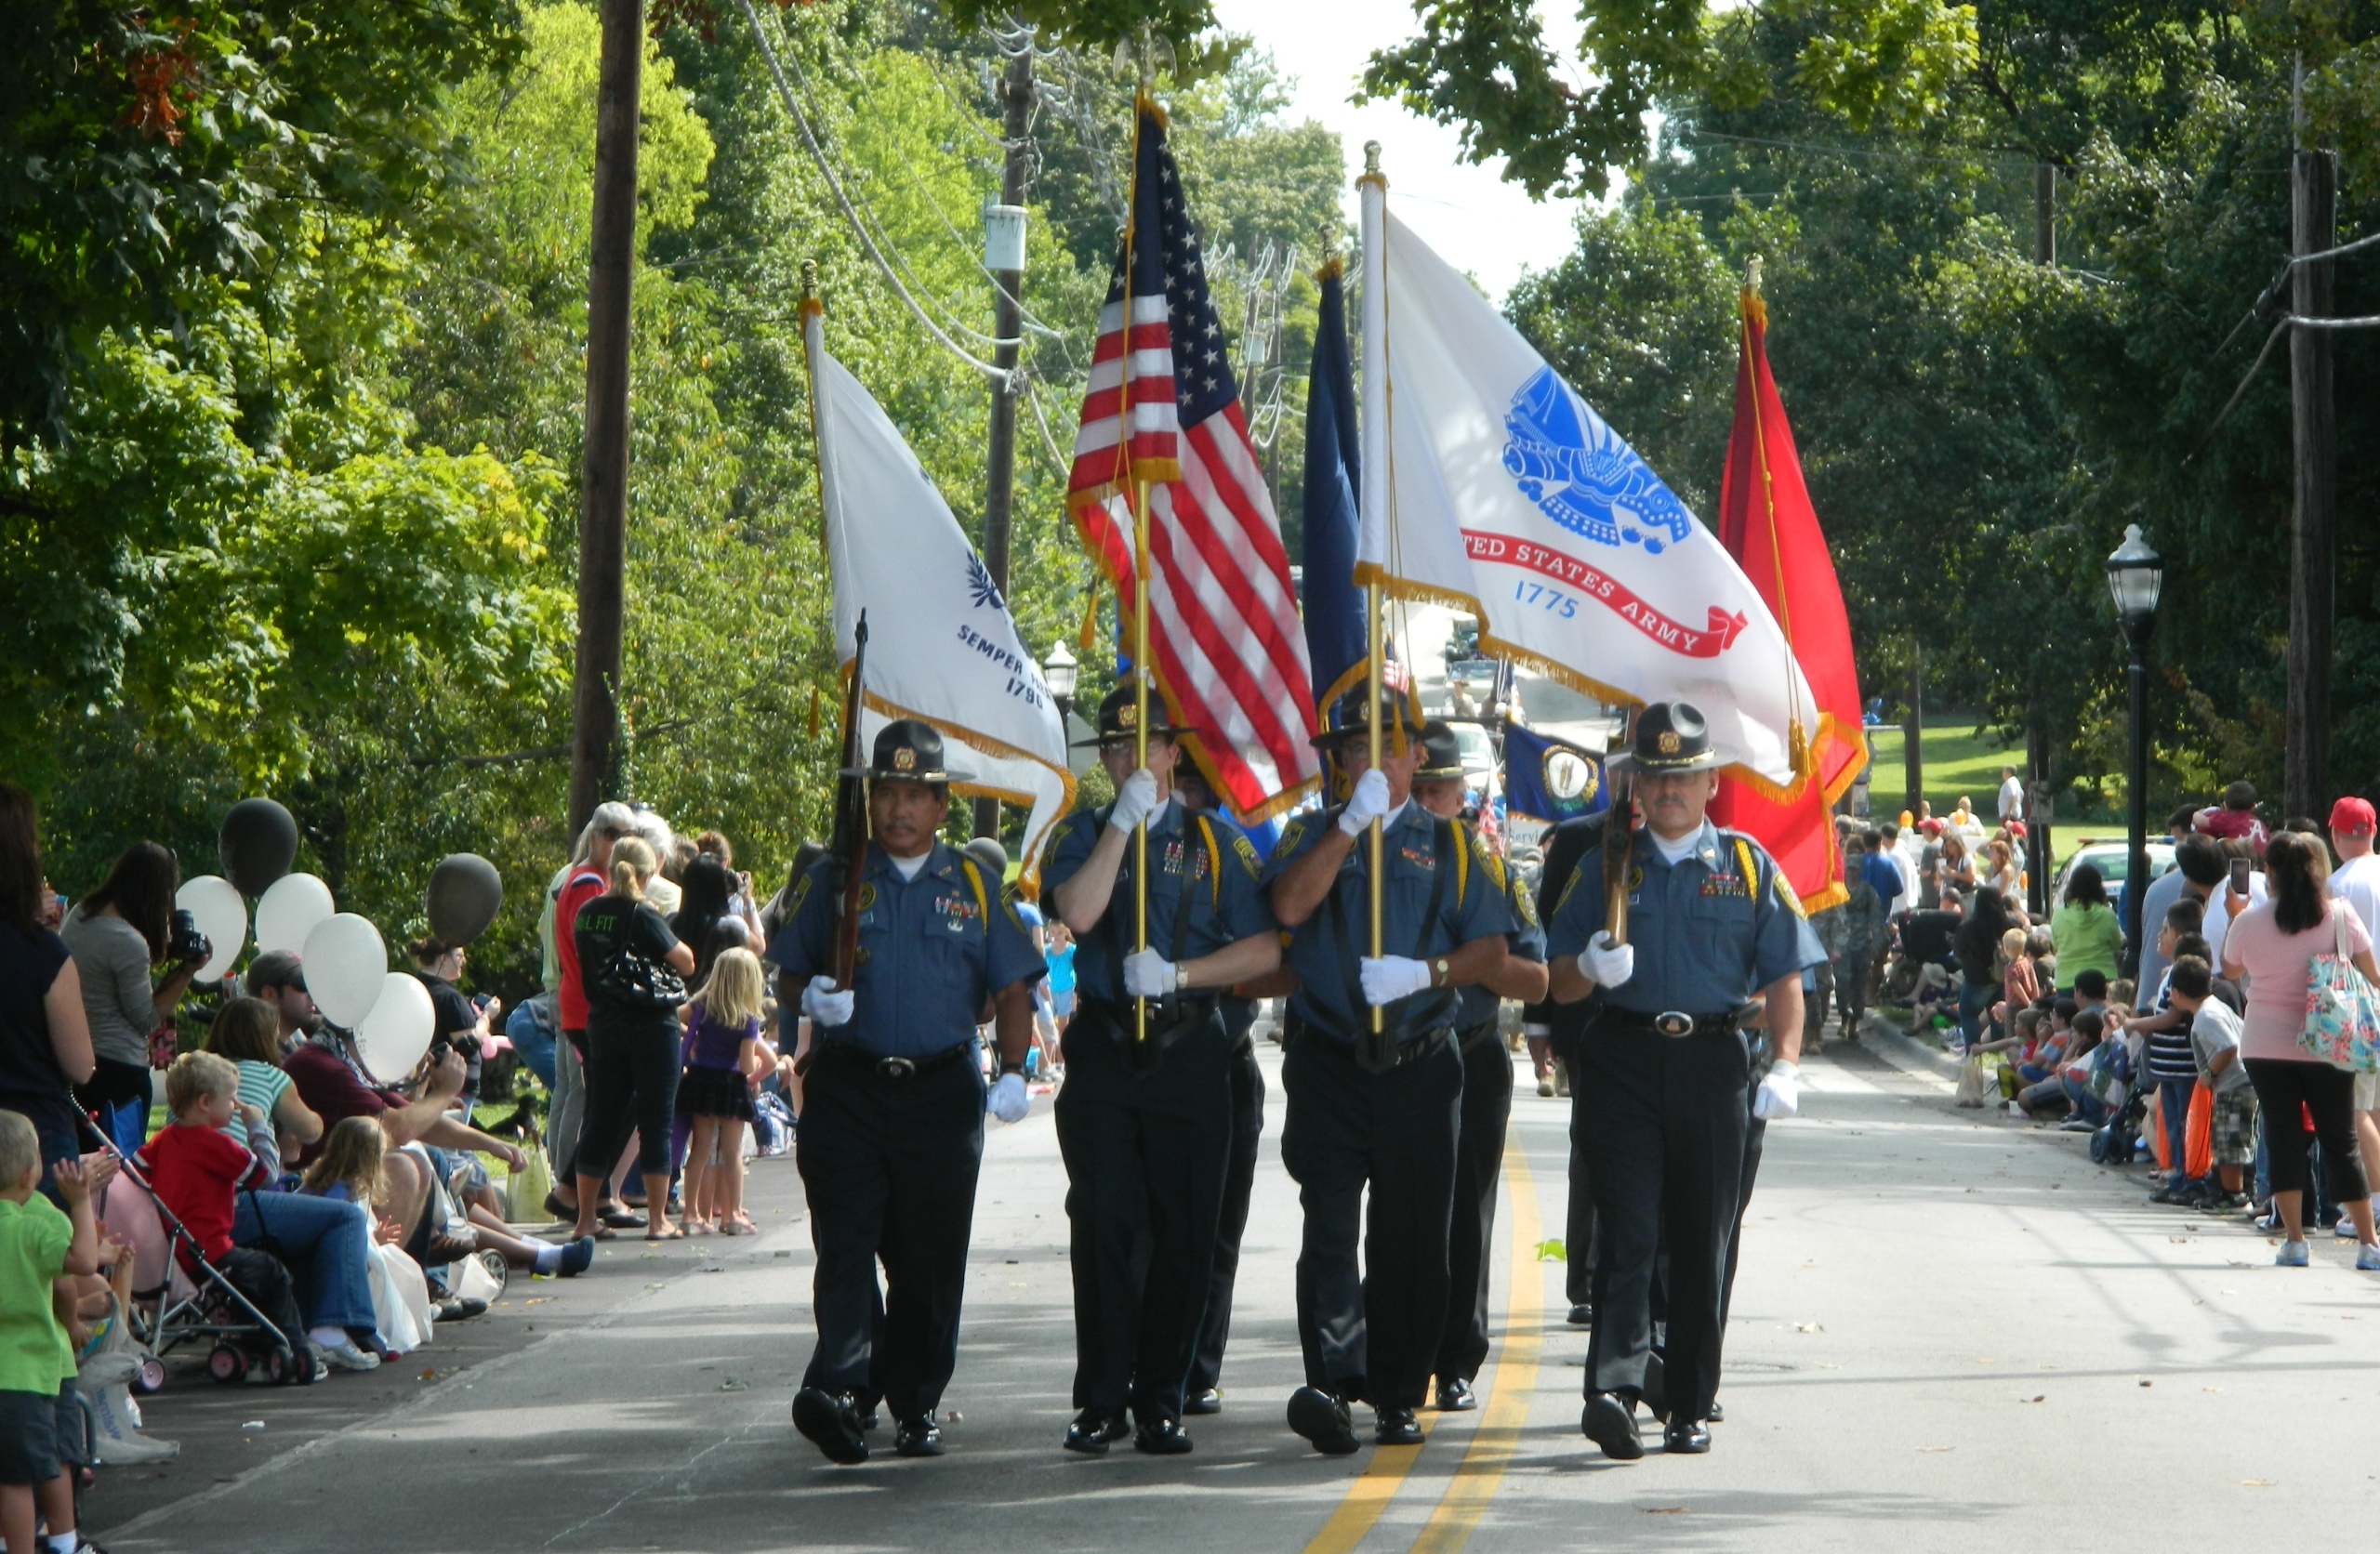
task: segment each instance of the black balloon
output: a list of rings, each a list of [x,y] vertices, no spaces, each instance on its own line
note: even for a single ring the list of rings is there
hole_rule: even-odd
[[[503,902],[503,887],[499,873],[488,860],[471,853],[456,853],[444,858],[434,867],[424,901],[432,935],[447,946],[473,943],[494,923]]]
[[[261,797],[245,799],[231,808],[218,832],[218,854],[222,875],[244,895],[256,898],[290,872],[296,858],[298,837],[297,825],[289,811],[276,801]]]

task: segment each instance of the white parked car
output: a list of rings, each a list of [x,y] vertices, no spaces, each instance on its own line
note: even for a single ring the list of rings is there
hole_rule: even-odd
[[[2053,880],[2053,906],[2065,904],[2069,881],[2076,867],[2086,863],[2095,865],[2102,876],[2110,905],[2114,903],[2129,873],[2129,842],[2122,838],[2088,838],[2060,865]],[[2149,879],[2153,881],[2175,867],[2174,844],[2169,836],[2151,836],[2147,843]]]

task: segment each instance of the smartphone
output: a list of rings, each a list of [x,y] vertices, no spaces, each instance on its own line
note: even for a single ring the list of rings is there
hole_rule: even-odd
[[[2229,866],[2229,884],[2232,891],[2243,897],[2249,893],[2250,887],[2249,882],[2252,870],[2251,861],[2243,858],[2231,860]]]

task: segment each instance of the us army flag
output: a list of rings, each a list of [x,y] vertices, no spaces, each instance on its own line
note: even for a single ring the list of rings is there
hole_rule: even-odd
[[[1384,184],[1374,175],[1362,183],[1364,417],[1357,581],[1379,580],[1389,596],[1432,599],[1477,614],[1483,654],[1527,661],[1586,692],[1621,705],[1683,699],[1703,711],[1724,762],[1755,789],[1782,796],[1808,779],[1808,740],[1819,725],[1811,692],[1768,607],[1716,538],[1473,286],[1386,210]]]
[[[1061,715],[995,584],[956,520],[894,425],[853,375],[824,349],[822,309],[811,298],[803,310],[839,660],[850,673],[856,622],[864,609],[870,623],[863,705],[864,746],[887,721],[909,717],[929,721],[959,747],[949,752],[949,766],[972,772],[972,781],[952,784],[959,793],[988,795],[1029,810],[1021,862],[1029,888],[1049,830],[1072,804],[1073,788]]]

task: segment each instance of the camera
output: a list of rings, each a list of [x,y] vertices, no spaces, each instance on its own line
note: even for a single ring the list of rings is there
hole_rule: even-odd
[[[172,964],[203,963],[212,957],[211,942],[198,929],[192,913],[186,909],[176,909],[171,915],[167,940],[167,961]]]
[[[475,1032],[463,1032],[439,1035],[432,1040],[430,1052],[432,1062],[442,1062],[450,1048],[462,1056],[467,1063],[480,1061],[483,1050],[483,1037]]]

